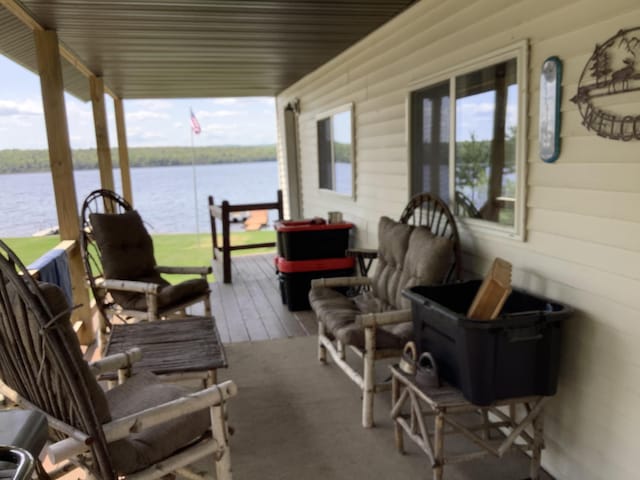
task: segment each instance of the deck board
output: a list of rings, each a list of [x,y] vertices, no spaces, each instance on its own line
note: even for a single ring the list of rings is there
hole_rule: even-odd
[[[314,335],[317,329],[315,317],[312,311],[298,312],[289,312],[287,306],[282,304],[278,281],[274,266],[274,253],[232,257],[232,284],[225,284],[217,280],[211,284],[213,313],[217,321],[223,343],[229,343]],[[212,264],[215,278],[222,279],[222,260],[214,260]]]

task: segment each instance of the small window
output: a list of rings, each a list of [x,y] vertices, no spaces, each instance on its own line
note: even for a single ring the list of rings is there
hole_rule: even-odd
[[[436,194],[452,206],[457,216],[472,219],[469,223],[503,230],[511,235],[521,236],[523,222],[522,218],[524,150],[523,100],[519,94],[524,80],[521,67],[526,64],[526,48],[520,46],[485,59],[465,68],[451,71],[445,78],[410,93],[411,155],[411,194],[428,191]]]
[[[317,122],[318,150],[319,188],[350,196],[353,196],[354,168],[354,158],[352,116],[352,109],[350,105],[319,116]]]

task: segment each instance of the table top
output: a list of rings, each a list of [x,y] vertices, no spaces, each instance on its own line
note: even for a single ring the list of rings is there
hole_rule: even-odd
[[[158,374],[166,374],[188,372],[198,372],[227,367],[226,355],[213,317],[186,317],[181,319],[161,320],[113,326],[112,332],[105,350],[105,356],[123,352],[134,347],[139,347],[143,353],[142,359],[133,365],[133,373],[140,370],[146,370]]]
[[[497,400],[491,404],[479,406],[471,403],[464,397],[462,391],[451,385],[444,383],[439,387],[432,387],[426,388],[418,386],[415,382],[415,375],[409,375],[401,371],[396,364],[390,366],[393,378],[410,387],[427,403],[434,409],[467,409],[489,408],[526,402],[530,402],[535,401],[541,398],[540,396],[532,396]]]

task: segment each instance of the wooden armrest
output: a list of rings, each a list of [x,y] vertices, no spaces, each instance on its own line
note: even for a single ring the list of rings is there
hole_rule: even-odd
[[[204,266],[184,266],[180,267],[164,266],[156,266],[156,271],[160,273],[171,274],[190,274],[207,275],[212,273],[212,268]]]
[[[370,259],[368,258],[374,259],[378,257],[378,252],[376,249],[362,248],[351,248],[345,251],[346,256],[353,257],[360,257]]]
[[[313,279],[311,282],[311,288],[320,288],[324,287],[328,288],[339,287],[367,286],[371,286],[372,283],[370,278],[365,277],[335,277],[331,278],[327,278]]]
[[[157,294],[159,285],[155,283],[113,279],[103,279],[97,286],[110,290],[118,290],[142,293]]]
[[[386,325],[396,324],[411,321],[412,319],[411,309],[403,309],[405,310],[390,311],[386,312],[357,315],[355,319],[355,324],[362,327],[367,328]]]
[[[96,376],[102,373],[116,370],[130,368],[134,363],[142,358],[142,349],[136,347],[126,351],[126,352],[110,355],[89,364],[92,375]]]
[[[237,387],[233,381],[229,380],[224,382],[151,408],[124,417],[103,425],[103,430],[108,443],[125,438],[129,435],[165,422],[205,408],[221,405],[225,401],[237,394]],[[67,438],[49,446],[48,451],[51,460],[54,464],[81,453],[87,449],[86,444],[73,438]]]

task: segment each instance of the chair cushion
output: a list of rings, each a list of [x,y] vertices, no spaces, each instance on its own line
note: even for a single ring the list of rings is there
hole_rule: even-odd
[[[381,217],[379,222],[378,233],[379,240],[378,249],[378,261],[376,269],[372,279],[374,296],[393,307],[397,308],[397,294],[401,279],[405,256],[408,248],[410,235],[415,227],[397,222],[387,217]]]
[[[141,470],[170,456],[207,432],[211,425],[209,409],[193,412],[130,435],[124,439],[111,443],[109,447],[115,469],[118,474],[127,474]],[[155,375],[148,372],[141,372],[128,379],[125,383],[105,392],[113,419],[116,420],[141,411],[179,398],[189,393],[188,389],[177,385],[160,382]]]
[[[113,279],[135,280],[144,279],[151,282],[153,278],[161,278],[155,269],[156,263],[153,252],[153,241],[144,226],[142,220],[137,211],[132,210],[121,214],[104,214],[92,213],[89,218],[93,231],[93,235],[101,254],[105,277]]]
[[[177,285],[170,285],[156,270],[156,263],[153,251],[153,242],[136,210],[132,210],[121,214],[90,214],[90,221],[93,228],[94,237],[101,253],[105,278],[146,282],[160,284],[157,300],[159,311],[198,299],[208,292],[208,283],[203,279],[188,280]],[[147,309],[147,302],[144,294],[113,290],[111,293],[117,303],[127,309],[143,311]]]
[[[364,348],[364,329],[355,325],[355,317],[359,314],[374,313],[411,308],[410,302],[402,296],[402,289],[417,285],[431,285],[443,282],[453,259],[453,245],[451,240],[434,235],[427,227],[415,227],[396,222],[386,217],[381,217],[379,225],[379,240],[378,265],[372,281],[372,291],[350,298],[334,290],[326,288],[312,288],[309,294],[310,303],[319,320],[323,323],[330,336],[346,344]],[[376,329],[376,348],[401,348],[413,335],[411,321],[399,324],[384,326]]]
[[[346,345],[352,345],[362,349],[364,345],[364,333],[362,328],[355,325],[355,317],[360,314],[367,313],[376,313],[371,308],[375,302],[369,303],[360,298],[359,302],[352,298],[348,297],[337,291],[329,288],[313,288],[309,294],[310,303],[317,317],[325,326],[327,335],[331,338],[336,338]],[[394,348],[401,349],[413,333],[411,321],[401,324],[382,327],[376,330],[376,348]],[[364,311],[359,308],[359,304],[367,307]],[[389,309],[383,306],[384,310]]]
[[[396,293],[394,304],[401,309],[411,308],[411,302],[402,296],[402,290],[417,285],[432,285],[442,283],[446,278],[448,271],[453,263],[453,243],[450,239],[434,235],[427,227],[415,227],[410,236],[409,243]]]

